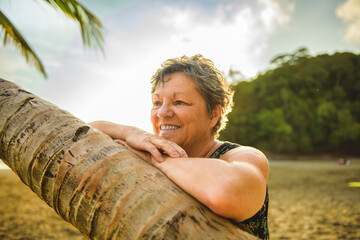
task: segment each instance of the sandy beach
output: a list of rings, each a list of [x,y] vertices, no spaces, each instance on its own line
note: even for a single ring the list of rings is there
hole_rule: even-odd
[[[269,191],[270,196],[269,221],[270,235],[271,239],[360,239],[360,187],[349,187],[349,182],[360,182],[360,160],[351,160],[351,166],[339,165],[336,160],[312,160],[302,161],[271,160],[270,164]],[[0,169],[0,240],[63,239],[79,240],[84,238],[72,225],[64,221],[49,207],[33,193],[19,179],[11,170]]]

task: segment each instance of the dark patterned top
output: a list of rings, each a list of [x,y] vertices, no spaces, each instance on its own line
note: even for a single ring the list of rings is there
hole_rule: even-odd
[[[267,218],[268,212],[268,206],[269,200],[268,191],[266,191],[266,195],[264,203],[262,207],[255,215],[248,219],[244,221],[240,222],[234,222],[235,225],[243,230],[244,230],[256,236],[261,239],[267,240],[269,239],[268,222]],[[220,156],[224,154],[228,151],[235,148],[240,147],[240,145],[227,142],[225,142],[209,157],[212,158],[220,158]]]

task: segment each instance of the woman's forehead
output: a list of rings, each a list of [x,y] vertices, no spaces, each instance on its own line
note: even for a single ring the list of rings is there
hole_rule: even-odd
[[[172,97],[176,97],[193,98],[200,97],[201,95],[196,86],[193,80],[189,79],[190,78],[185,79],[179,78],[170,78],[165,82],[160,84],[160,82],[156,87],[152,95],[153,98],[157,98],[165,96]]]
[[[164,75],[163,80],[164,83],[169,81],[175,78],[176,79],[182,80],[185,81],[193,81],[193,79],[184,72],[175,72],[173,73],[172,73]]]
[[[165,88],[165,89],[175,87],[179,89],[186,88],[196,88],[196,84],[195,81],[184,73],[182,72],[178,72],[180,73],[176,73],[165,75],[163,80],[158,82],[158,83],[155,87],[155,92],[158,90]]]
[[[169,94],[170,96],[175,98],[178,97],[189,97],[194,94],[189,94],[189,92],[182,91],[181,90],[179,91],[170,92]],[[156,92],[152,94],[153,99],[154,98],[158,98],[163,96],[163,93],[161,92]]]

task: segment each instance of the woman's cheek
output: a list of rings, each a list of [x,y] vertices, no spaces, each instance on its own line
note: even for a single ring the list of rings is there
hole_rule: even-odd
[[[158,135],[158,129],[156,127],[156,118],[157,114],[155,109],[152,109],[151,112],[151,121],[153,129],[154,134],[157,135]]]

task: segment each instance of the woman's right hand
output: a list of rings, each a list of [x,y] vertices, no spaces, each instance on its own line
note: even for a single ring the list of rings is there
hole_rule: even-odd
[[[187,157],[186,151],[175,143],[165,139],[165,138],[154,135],[146,132],[140,129],[133,127],[128,127],[126,136],[123,140],[128,146],[136,150],[139,150],[147,152],[151,154],[157,162],[163,162],[164,160],[163,154],[167,154],[169,156],[174,158],[181,157]]]
[[[105,121],[96,121],[88,124],[95,128],[110,136],[111,138],[120,140],[127,145],[129,149],[140,151],[151,154],[157,162],[163,162],[164,158],[161,154],[166,154],[171,157],[187,157],[186,151],[175,143],[158,136],[148,133],[136,127],[117,124]]]

